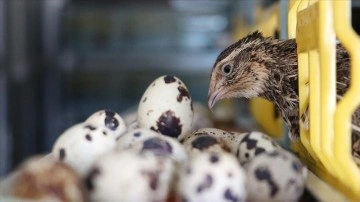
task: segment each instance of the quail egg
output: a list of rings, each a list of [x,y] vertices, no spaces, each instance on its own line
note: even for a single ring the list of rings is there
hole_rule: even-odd
[[[183,144],[187,151],[191,153],[207,152],[224,151],[222,150],[229,152],[230,150],[226,144],[220,139],[209,135],[203,134],[201,135],[193,136],[193,138],[187,139],[187,140],[183,142]]]
[[[160,158],[149,152],[140,154],[131,150],[127,150],[122,152],[117,152],[109,154],[98,160],[94,165],[86,177],[85,182],[87,188],[89,192],[91,201],[96,202],[102,202],[125,201],[131,202],[136,201],[165,201],[168,196],[170,190],[173,173],[173,162],[168,158]]]
[[[143,141],[147,138],[152,137],[156,137],[160,135],[160,134],[149,129],[144,129],[138,128],[140,129],[135,129],[131,131],[126,133],[118,138],[117,141],[117,145],[116,149],[119,150],[127,149],[133,146],[135,143]]]
[[[186,151],[182,145],[176,139],[166,136],[160,134],[148,129],[136,129],[128,133],[119,138],[117,147],[117,151],[121,151],[127,149],[131,149],[140,152],[151,152],[159,156],[164,156],[169,157],[179,163],[184,163],[187,159],[187,155]]]
[[[237,146],[236,150],[234,154],[236,155],[240,162],[242,164],[249,160],[250,160],[261,154],[265,152],[270,152],[278,150],[283,150],[281,146],[273,139],[267,135],[263,133],[255,131],[247,133],[246,133],[242,135],[240,141]]]
[[[151,83],[144,93],[140,101],[137,116],[138,127],[150,129],[160,133],[164,135],[176,138],[188,133],[190,131],[193,118],[193,109],[191,96],[185,84],[177,77],[168,75],[166,76],[161,76]]]
[[[244,164],[244,168],[246,173],[247,179],[248,201],[251,202],[265,201],[270,202],[296,202],[303,193],[305,185],[305,179],[303,175],[305,168],[295,156],[287,152],[274,151],[269,153],[263,153]]]
[[[116,137],[114,133],[109,129],[103,126],[97,126],[91,125],[87,123],[79,123],[69,128],[62,133],[58,138],[53,146],[52,151],[52,155],[59,160],[69,165],[82,176],[87,173],[91,166],[94,161],[101,156],[107,153],[115,150],[116,144]]]
[[[85,124],[86,123],[93,126],[104,126],[111,130],[112,131],[118,136],[126,132],[127,128],[125,123],[122,117],[117,113],[113,111],[109,110],[101,110],[94,113],[85,120]]]
[[[232,152],[236,151],[237,146],[244,134],[241,133],[231,132],[215,128],[201,128],[180,138],[180,142],[184,144],[187,148],[191,147],[191,146],[196,138],[197,143],[203,142],[202,143],[197,145],[203,145],[207,142],[207,144],[211,144],[209,143],[210,139],[214,139],[211,142],[215,143],[215,139],[216,139],[216,143],[220,145],[223,149],[227,151]],[[197,138],[200,136],[209,136],[211,137],[203,138]],[[205,142],[205,139],[209,140]],[[207,145],[210,146],[212,145]]]
[[[247,192],[245,188],[246,180],[243,168],[239,164],[236,158],[231,154],[224,152],[203,152],[193,155],[189,162],[182,167],[177,187],[177,191],[180,201],[194,202],[201,201],[208,201],[229,202],[227,201],[238,202],[245,201]]]

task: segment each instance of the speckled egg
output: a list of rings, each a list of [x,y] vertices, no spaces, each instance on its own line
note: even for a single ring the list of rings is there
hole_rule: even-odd
[[[118,136],[126,132],[127,128],[125,123],[122,117],[117,113],[113,111],[109,110],[101,110],[94,113],[85,120],[85,124],[86,123],[93,126],[102,126],[106,127],[112,131]]]
[[[182,143],[189,148],[189,144],[190,146],[194,140],[197,139],[197,141],[204,142],[199,145],[203,145],[207,143],[210,144],[210,142],[215,142],[214,140],[210,141],[210,139],[216,139],[216,143],[220,144],[224,150],[229,151],[235,154],[238,144],[242,138],[245,134],[241,133],[234,132],[230,132],[223,130],[215,128],[201,128],[180,138],[180,142]],[[212,138],[208,137],[208,138],[196,138],[199,136],[211,136]],[[206,139],[208,139],[208,141],[203,141]]]
[[[187,164],[184,165],[179,174],[180,176],[178,181],[177,190],[178,196],[180,201],[193,202],[203,201],[232,202],[245,202],[246,198],[246,191],[245,187],[246,181],[245,175],[243,170],[234,156],[228,153],[222,152],[202,152],[194,155]]]
[[[159,156],[164,156],[169,157],[179,163],[183,163],[187,161],[187,153],[184,147],[179,143],[177,139],[162,135],[151,130],[147,129],[135,129],[135,130],[125,134],[118,139],[117,148],[116,150],[121,152],[126,149],[131,149],[140,153],[145,152],[151,152]]]
[[[52,158],[44,158],[41,156],[35,156],[28,159],[4,180],[0,184],[0,201],[70,201],[79,201],[77,202],[87,201],[85,194],[81,178],[77,175],[75,171],[65,164]]]
[[[172,159],[179,163],[184,163],[188,160],[188,156],[186,151],[184,147],[175,139],[170,137],[160,135],[156,137],[150,137],[143,140],[145,141],[138,142],[133,145],[132,149],[137,150],[141,152],[151,152],[158,156],[170,157]]]
[[[140,154],[131,150],[125,150],[127,151],[111,153],[105,156],[97,161],[87,176],[85,180],[90,196],[91,201],[95,202],[134,201],[165,201],[168,195],[173,174],[173,162],[168,158],[160,158],[150,153],[146,153]]]
[[[160,134],[151,130],[147,129],[143,129],[139,128],[141,129],[135,129],[131,131],[126,133],[118,138],[117,141],[117,145],[116,150],[120,151],[121,150],[127,149],[131,147],[136,143],[144,141],[147,138],[160,136]]]
[[[193,111],[191,95],[183,82],[178,78],[174,76],[161,76],[151,83],[150,85],[144,93],[140,101],[137,116],[138,126],[141,128],[151,129],[164,135],[176,138],[188,133],[191,129],[193,117]]]
[[[258,155],[259,155],[265,152],[271,152],[277,150],[283,150],[279,144],[273,139],[267,135],[263,133],[255,131],[252,132],[243,134],[240,140],[238,143],[236,150],[234,154],[237,156],[241,164],[245,163],[247,161],[252,159]]]
[[[115,150],[116,144],[116,136],[111,130],[106,127],[102,126],[97,126],[91,125],[87,123],[79,123],[69,128],[60,135],[53,146],[52,151],[52,155],[56,158],[72,167],[76,171],[82,176],[87,173],[93,163],[101,156],[107,153]]]
[[[301,163],[295,156],[286,152],[275,151],[270,153],[263,153],[244,164],[244,168],[246,173],[247,179],[248,201],[251,202],[265,201],[270,202],[296,202],[302,194],[304,190],[305,182],[303,175],[305,167]]]
[[[190,138],[183,142],[183,144],[186,150],[190,153],[209,152],[216,152],[225,151],[229,152],[231,150],[230,149],[220,138],[216,138],[212,136],[204,134],[201,134],[197,133],[197,135]]]

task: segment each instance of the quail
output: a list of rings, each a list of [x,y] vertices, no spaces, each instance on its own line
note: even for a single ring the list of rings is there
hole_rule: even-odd
[[[267,99],[273,103],[282,116],[289,130],[289,135],[291,140],[296,141],[299,139],[299,120],[308,125],[308,110],[299,118],[298,68],[297,47],[296,39],[291,39],[283,40],[270,37],[264,37],[261,32],[255,31],[231,45],[219,54],[212,69],[209,89],[208,104],[211,109],[217,101],[227,98],[252,98],[259,97]],[[341,44],[336,44],[336,64],[337,68],[336,77],[336,83],[337,99],[340,100],[350,86],[350,58],[348,52]],[[352,153],[356,162],[360,165],[360,107],[352,114]]]

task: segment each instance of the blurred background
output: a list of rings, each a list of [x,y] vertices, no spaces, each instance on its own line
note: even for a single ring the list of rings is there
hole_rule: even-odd
[[[57,136],[70,126],[83,120],[95,111],[102,109],[111,109],[119,113],[135,108],[148,85],[157,77],[166,74],[171,74],[180,78],[188,87],[194,100],[206,105],[210,72],[217,55],[236,38],[236,32],[248,30],[242,27],[254,24],[259,21],[259,12],[270,9],[276,3],[280,6],[287,6],[286,0],[155,0],[151,1],[141,0],[0,0],[0,176],[2,176],[24,159],[33,154],[49,152]],[[240,100],[233,102],[232,109],[221,118],[235,117],[239,126],[245,129],[252,129],[258,127],[249,114],[248,101]],[[286,38],[286,25],[269,34],[276,37]],[[286,22],[286,16],[280,14],[279,21]],[[260,15],[265,19],[270,15],[265,12]],[[353,9],[359,9],[354,0]]]

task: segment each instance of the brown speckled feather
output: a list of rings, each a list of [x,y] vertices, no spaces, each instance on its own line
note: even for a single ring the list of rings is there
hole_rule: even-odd
[[[269,37],[263,37],[260,32],[255,32],[235,43],[221,53],[216,61],[212,71],[209,93],[209,106],[212,107],[215,102],[221,99],[225,98],[244,97],[248,98],[257,97],[262,97],[274,103],[276,107],[281,113],[284,120],[289,128],[291,139],[295,141],[299,138],[299,119],[298,110],[299,106],[298,87],[298,72],[297,49],[296,41],[294,39],[284,40],[280,40]],[[337,45],[336,66],[337,64],[337,98],[340,100],[349,87],[350,83],[350,73],[349,69],[350,63],[349,55],[342,45]],[[353,155],[360,159],[360,108],[358,108],[352,117],[353,141]],[[222,72],[225,64],[233,65],[233,69],[229,74]],[[302,116],[302,122],[308,122],[307,113]]]

